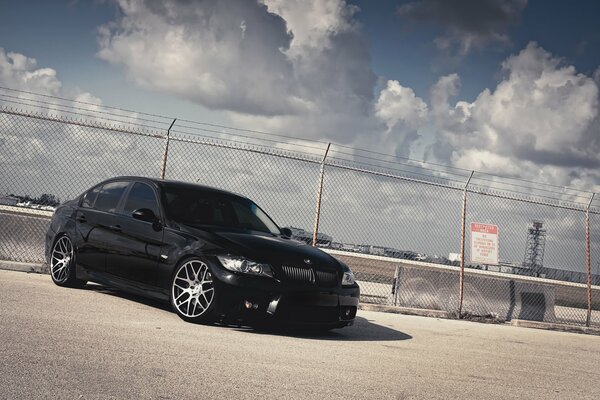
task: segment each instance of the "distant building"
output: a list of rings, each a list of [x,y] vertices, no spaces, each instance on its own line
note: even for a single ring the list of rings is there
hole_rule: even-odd
[[[454,262],[452,261],[460,262],[462,257],[460,253],[449,253],[448,260]]]
[[[384,256],[385,254],[385,248],[386,247],[370,245],[372,246],[369,246],[369,254],[381,256]]]
[[[417,253],[412,251],[400,250],[392,248],[386,248],[385,252],[385,256],[395,258],[410,260],[414,260],[417,256],[418,255]]]
[[[345,251],[356,252],[357,250],[356,246],[353,244],[346,243],[342,243],[341,246],[341,250]]]
[[[292,231],[292,238],[299,241],[302,241],[308,244],[312,245],[313,239],[313,233],[305,230],[301,228],[291,227],[288,228]],[[332,236],[322,233],[318,233],[317,236],[317,243],[316,243],[318,247],[331,247],[332,240]]]
[[[16,206],[19,201],[19,199],[15,197],[9,196],[0,196],[0,205]]]
[[[365,244],[360,244],[362,245],[357,245],[357,251],[361,253],[369,254],[370,252],[370,247],[372,246]]]
[[[385,249],[385,251],[384,255],[387,257],[396,258],[400,258],[399,256],[401,252],[402,251],[396,250],[398,249],[390,248],[389,247]]]
[[[485,264],[476,266],[480,269],[492,272],[497,272],[513,274],[522,274],[523,267],[518,266],[514,263],[506,261],[500,260],[497,265],[491,265]],[[469,266],[473,268],[475,266]]]

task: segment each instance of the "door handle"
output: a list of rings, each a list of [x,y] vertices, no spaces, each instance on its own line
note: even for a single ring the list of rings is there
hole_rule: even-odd
[[[109,226],[109,228],[110,229],[116,232],[120,232],[122,229],[120,225],[113,225]]]
[[[81,223],[85,223],[86,222],[86,218],[85,215],[81,214],[83,215],[79,215],[76,219],[77,221]]]

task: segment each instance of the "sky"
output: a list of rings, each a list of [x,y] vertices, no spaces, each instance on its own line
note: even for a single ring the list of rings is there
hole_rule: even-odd
[[[270,0],[186,1],[182,0],[4,1],[0,2],[0,76],[1,86],[75,98],[162,115],[277,133],[304,139],[327,141],[481,171],[591,190],[599,190],[600,140],[599,135],[600,29],[597,23],[600,7],[598,1],[522,0],[410,0],[406,1]]]
[[[600,188],[600,67],[599,1],[501,0],[419,0],[397,1],[289,0],[178,0],[26,1],[1,0],[0,5],[0,86],[155,114],[344,145],[459,168],[467,175],[470,170],[598,192]],[[0,140],[0,193],[59,192],[61,199],[70,198],[106,176],[125,174],[156,175],[163,146],[162,139],[139,138],[64,126],[3,115],[4,135]],[[458,252],[457,226],[460,220],[461,192],[327,167],[321,229],[341,241],[384,245],[434,254]],[[282,223],[311,229],[314,212],[314,194],[319,170],[318,165],[216,147],[173,143],[170,149],[168,177],[205,183],[250,195]],[[499,224],[502,234],[501,258],[515,262],[522,259],[526,227],[532,218],[543,219],[549,233],[546,259],[555,267],[581,267],[582,213],[473,194],[474,202],[469,204],[470,221]],[[71,156],[77,150],[80,157],[61,157],[66,149]],[[600,245],[596,237],[592,245],[596,255]],[[67,168],[78,176],[65,178]],[[516,181],[525,192],[529,184]]]

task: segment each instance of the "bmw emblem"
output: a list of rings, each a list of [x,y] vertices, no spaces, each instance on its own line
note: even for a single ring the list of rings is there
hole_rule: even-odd
[[[312,261],[311,260],[307,258],[308,259],[304,259],[304,263],[308,265],[311,265],[312,263]]]

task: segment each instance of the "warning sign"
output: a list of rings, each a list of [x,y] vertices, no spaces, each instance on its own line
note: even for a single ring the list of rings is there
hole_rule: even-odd
[[[498,264],[498,227],[499,226],[479,223],[471,223],[471,261],[474,263],[478,263],[496,265]]]

